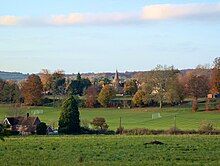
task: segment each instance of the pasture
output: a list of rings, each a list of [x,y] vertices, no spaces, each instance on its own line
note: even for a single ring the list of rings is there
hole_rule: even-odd
[[[89,123],[93,118],[98,117],[104,117],[107,121],[108,126],[109,124],[109,129],[114,130],[119,126],[120,117],[121,117],[122,125],[125,129],[135,128],[164,129],[168,129],[174,126],[175,122],[177,127],[184,130],[193,129],[198,130],[199,126],[202,121],[208,121],[214,124],[214,127],[220,129],[220,112],[216,111],[212,111],[208,112],[203,111],[195,112],[197,113],[192,112],[190,107],[184,106],[186,107],[171,107],[159,109],[160,108],[143,108],[127,109],[105,108],[94,108],[92,109],[80,108],[80,113],[81,121]],[[31,113],[31,116],[37,116],[43,121],[55,127],[59,126],[58,125],[58,120],[61,112],[61,108],[45,107],[28,107],[30,108],[25,107],[20,109],[16,109],[7,105],[0,105],[0,119],[3,120],[5,116],[24,115],[28,112]],[[159,118],[152,119],[152,114],[156,114],[154,113],[159,113],[161,117]],[[43,113],[38,113],[40,114],[33,115],[33,112],[41,112],[43,109]]]
[[[6,138],[6,141],[0,143],[0,161],[1,165],[76,165],[179,165],[220,165],[220,137],[218,136],[199,135],[169,136],[122,136],[118,135],[108,136],[83,135],[85,136],[41,136],[19,137],[14,137]],[[145,144],[153,140],[158,140],[164,143],[163,145],[159,145]]]

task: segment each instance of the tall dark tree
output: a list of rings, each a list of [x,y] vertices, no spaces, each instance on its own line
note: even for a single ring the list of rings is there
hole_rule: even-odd
[[[89,79],[85,78],[81,78],[80,72],[79,74],[78,72],[76,80],[72,80],[70,84],[68,89],[69,93],[73,95],[77,95],[82,96],[85,90],[90,86],[91,86],[91,83]]]
[[[17,103],[19,102],[21,97],[21,93],[19,88],[17,84],[15,82],[11,81],[1,81],[0,79],[0,102],[9,103]]]
[[[76,97],[72,96],[70,97],[64,101],[62,108],[63,109],[61,113],[61,115],[59,119],[59,127],[58,129],[60,133],[69,134],[75,134],[80,133],[80,122],[78,106],[78,99]]]

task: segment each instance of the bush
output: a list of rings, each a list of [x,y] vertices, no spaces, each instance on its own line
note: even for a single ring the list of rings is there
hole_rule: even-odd
[[[37,135],[46,135],[47,133],[47,127],[46,123],[42,122],[38,124],[36,128],[36,131]]]
[[[109,127],[106,122],[105,118],[101,117],[96,117],[96,119],[95,117],[91,123],[96,129],[102,130],[106,131],[108,128]]]
[[[123,134],[124,128],[125,127],[121,127],[121,126],[116,129],[116,134]]]
[[[200,123],[199,130],[200,131],[213,131],[214,129],[213,124],[209,122],[205,121],[203,121]]]
[[[98,130],[92,129],[81,127],[81,134],[99,134],[112,135],[116,134],[115,131],[109,130]]]
[[[180,134],[181,132],[181,130],[175,127],[172,127],[165,132],[168,134]]]
[[[90,123],[89,121],[85,119],[86,120],[81,120],[81,127],[84,128],[89,129]]]

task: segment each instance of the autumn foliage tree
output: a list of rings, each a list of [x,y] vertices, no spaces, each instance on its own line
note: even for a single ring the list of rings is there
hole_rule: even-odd
[[[132,102],[137,106],[141,107],[141,105],[142,105],[145,94],[142,90],[138,90],[135,94],[132,99]]]
[[[85,93],[86,93],[85,98],[85,103],[87,107],[92,108],[96,106],[98,102],[98,97],[99,89],[101,88],[97,87],[99,86],[93,85],[89,87],[88,88]]]
[[[46,92],[51,90],[52,86],[52,74],[46,69],[42,69],[42,70],[39,75],[43,86],[43,91]]]
[[[206,97],[209,91],[209,81],[207,77],[205,76],[198,76],[192,75],[189,79],[188,85],[188,89],[189,97],[190,95],[193,99],[193,106],[192,104],[193,108],[193,111],[197,111],[198,109],[198,98],[202,97]]]
[[[138,89],[137,85],[135,80],[129,80],[125,82],[124,86],[124,90],[125,94],[133,96],[137,91]]]
[[[213,65],[214,63],[214,68],[212,69],[211,78],[211,91],[213,94],[220,93],[220,57],[215,59]]]
[[[101,105],[105,107],[106,107],[108,106],[111,99],[115,96],[115,92],[114,88],[109,85],[105,85],[102,89],[98,96],[98,100]]]
[[[37,75],[33,74],[31,75],[27,78],[28,79],[24,81],[22,85],[22,95],[24,98],[24,100],[25,104],[30,105],[36,105],[40,104],[40,102],[42,98],[43,87],[40,77]]]
[[[168,91],[173,90],[175,90],[171,88],[173,87],[169,84],[174,82],[171,82],[177,78],[177,76],[178,70],[174,69],[174,67],[173,66],[169,67],[158,65],[155,69],[151,71],[149,75],[147,80],[147,84],[149,84],[152,88],[153,89],[152,94],[154,94],[154,100],[158,102],[161,109],[163,104],[163,103],[167,98]]]

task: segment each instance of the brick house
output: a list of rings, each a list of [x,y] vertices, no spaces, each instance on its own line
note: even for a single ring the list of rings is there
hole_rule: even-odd
[[[37,117],[33,117],[29,116],[29,113],[27,113],[27,116],[10,117],[6,117],[3,122],[3,124],[9,126],[12,131],[17,131],[21,134],[23,135],[27,135],[32,134],[36,132],[36,128],[39,123],[41,122],[39,118]]]

